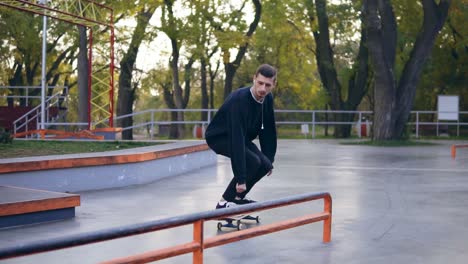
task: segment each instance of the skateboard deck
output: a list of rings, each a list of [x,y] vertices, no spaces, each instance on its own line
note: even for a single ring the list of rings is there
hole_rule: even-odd
[[[217,227],[220,232],[223,228],[228,228],[240,230],[246,228],[246,226],[244,222],[250,222],[255,221],[256,223],[260,223],[260,219],[258,215],[257,216],[249,215],[237,215],[239,216],[234,216],[221,219],[218,219],[219,223],[218,221]]]

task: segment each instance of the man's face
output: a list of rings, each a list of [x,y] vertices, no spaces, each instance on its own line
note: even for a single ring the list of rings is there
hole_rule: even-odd
[[[276,83],[274,78],[268,78],[259,73],[257,76],[254,76],[253,81],[253,93],[257,100],[263,100],[272,90],[275,86]]]

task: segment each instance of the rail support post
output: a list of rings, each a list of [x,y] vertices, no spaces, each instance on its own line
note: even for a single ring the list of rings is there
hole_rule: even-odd
[[[452,159],[455,159],[456,155],[456,147],[457,146],[453,145],[451,147],[451,155]]]
[[[198,243],[199,247],[198,249],[193,252],[193,262],[191,263],[198,264],[203,264],[203,247],[204,249],[203,240],[204,242],[203,235],[203,220],[199,220],[195,222],[194,223],[193,236],[194,242]]]
[[[331,197],[332,196],[328,195],[324,197],[324,211],[328,213],[328,218],[324,220],[323,229],[323,242],[325,243],[329,243],[331,240],[331,231],[332,211],[332,202]]]

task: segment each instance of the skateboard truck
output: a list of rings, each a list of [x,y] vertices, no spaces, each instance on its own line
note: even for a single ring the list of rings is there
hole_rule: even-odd
[[[221,222],[218,222],[217,227],[220,232],[223,228],[233,228],[238,230],[245,229],[246,227],[245,223],[242,222],[246,220],[251,221],[256,221],[256,224],[260,222],[259,216],[243,215],[245,216],[239,216],[229,217],[221,219],[218,220]],[[226,222],[224,225],[222,221]]]

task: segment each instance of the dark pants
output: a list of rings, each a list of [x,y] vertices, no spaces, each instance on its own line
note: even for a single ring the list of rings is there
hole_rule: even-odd
[[[267,157],[263,154],[253,142],[247,142],[245,148],[246,146],[246,168],[247,172],[246,181],[246,190],[242,193],[237,193],[236,186],[237,182],[236,178],[233,178],[227,187],[222,197],[227,201],[233,201],[236,196],[243,199],[246,195],[258,181],[266,175],[273,167],[271,163]],[[231,158],[231,153],[227,138],[223,137],[219,137],[211,139],[207,139],[207,142],[211,149],[215,151],[218,154]]]

